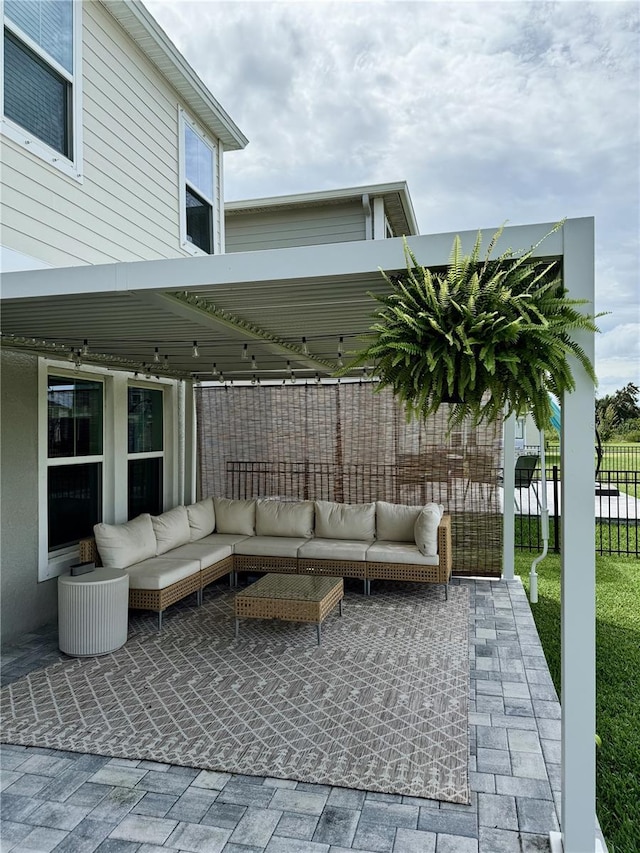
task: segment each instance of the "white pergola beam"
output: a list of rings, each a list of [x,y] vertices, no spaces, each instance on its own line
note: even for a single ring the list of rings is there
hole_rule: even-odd
[[[53,296],[140,291],[170,291],[189,290],[197,293],[198,289],[247,283],[312,281],[319,278],[347,279],[356,276],[379,276],[381,269],[392,271],[406,268],[402,238],[384,240],[356,241],[326,245],[308,246],[196,257],[167,259],[4,273],[2,277],[2,296],[3,300]],[[419,264],[431,266],[445,266],[449,260],[455,232],[410,237],[407,241]],[[496,245],[493,258],[510,247],[515,251],[525,251],[544,237],[553,227],[553,223],[507,227]],[[534,256],[560,256],[562,252],[562,230],[549,236]],[[463,252],[471,252],[477,235],[476,231],[460,232]],[[483,247],[487,248],[496,229],[483,229]]]

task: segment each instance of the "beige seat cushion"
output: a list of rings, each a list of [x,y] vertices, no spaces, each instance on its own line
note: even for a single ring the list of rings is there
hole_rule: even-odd
[[[437,532],[443,512],[443,506],[435,503],[430,503],[423,507],[415,523],[414,530],[415,542],[420,552],[425,556],[436,556],[438,549],[438,541]]]
[[[231,534],[213,533],[198,541],[198,544],[209,544],[215,546],[223,546],[228,545],[232,547],[232,552],[235,545],[248,537],[243,534]]]
[[[214,498],[214,507],[216,523],[216,529],[218,533],[254,535],[255,531],[256,500],[240,500],[221,498]]]
[[[376,501],[376,535],[377,539],[386,541],[415,542],[415,535],[414,531],[415,523],[422,509],[422,506],[412,506],[381,501]]]
[[[190,530],[190,541],[196,541],[214,532],[215,528],[215,513],[213,499],[212,497],[208,497],[186,507]]]
[[[104,523],[97,523],[93,528],[97,549],[104,567],[123,569],[141,561],[155,556],[157,544],[152,522],[151,515],[147,513],[139,516],[125,523],[113,525]]]
[[[239,555],[256,556],[285,557],[296,558],[298,554],[298,549],[308,540],[301,537],[255,536],[249,537],[238,543],[234,548],[234,553]]]
[[[179,559],[192,559],[199,560],[201,569],[211,566],[232,555],[233,551],[232,545],[226,544],[220,544],[216,545],[199,540],[199,541],[189,543],[172,550],[168,557]]]
[[[190,541],[191,535],[187,511],[184,506],[178,506],[157,516],[151,516],[152,523],[157,544],[156,551],[156,557]]]
[[[323,539],[315,538],[308,541],[299,548],[297,556],[301,559],[318,559],[356,561],[364,561],[366,557],[366,552],[372,541],[367,542],[358,540],[354,541],[339,539]]]
[[[369,541],[375,539],[375,503],[359,504],[347,504],[325,501],[316,501],[315,535],[319,538],[328,539],[362,540]]]
[[[196,573],[200,573],[200,561],[196,559],[174,559],[167,557],[161,556],[145,560],[127,568],[126,571],[129,576],[129,586],[133,589],[149,589],[154,590],[163,589]]]
[[[433,556],[426,556],[421,554],[417,546],[413,543],[378,540],[367,551],[366,558],[368,562],[407,564],[433,566],[439,565],[439,559],[437,555]]]
[[[257,501],[256,510],[256,535],[270,537],[274,536],[310,538],[313,536],[314,520],[314,503],[310,501],[282,501],[270,499],[262,499]]]

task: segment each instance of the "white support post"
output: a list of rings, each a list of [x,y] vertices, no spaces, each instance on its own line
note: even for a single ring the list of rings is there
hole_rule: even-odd
[[[515,472],[515,431],[516,419],[513,415],[504,419],[503,430],[504,459],[503,478],[503,562],[502,577],[507,580],[512,580],[514,576],[515,560]]]
[[[585,853],[596,850],[595,804],[595,541],[594,495],[595,481],[595,415],[593,383],[576,360],[572,359],[572,368],[576,382],[576,390],[562,399],[562,494],[561,507],[562,531],[562,631],[562,809],[561,822],[564,853]],[[594,222],[592,217],[567,221],[564,227],[564,283],[571,297],[589,300],[582,310],[593,314],[594,292]],[[575,332],[575,339],[594,362],[594,335],[587,332]]]

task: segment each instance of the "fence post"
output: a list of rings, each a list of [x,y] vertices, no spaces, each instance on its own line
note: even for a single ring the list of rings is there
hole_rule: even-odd
[[[560,553],[560,538],[561,534],[560,527],[559,501],[558,478],[558,465],[553,465],[552,471],[553,475],[553,488],[554,510],[554,553]]]

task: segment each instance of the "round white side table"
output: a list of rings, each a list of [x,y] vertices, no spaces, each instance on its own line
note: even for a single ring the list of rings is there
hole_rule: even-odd
[[[121,647],[127,641],[129,576],[121,569],[97,569],[85,574],[74,576],[67,574],[58,577],[58,613],[59,649],[70,656],[90,656],[107,654]]]

